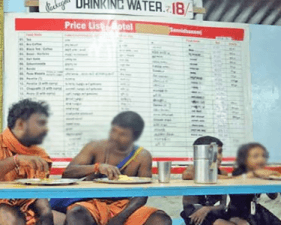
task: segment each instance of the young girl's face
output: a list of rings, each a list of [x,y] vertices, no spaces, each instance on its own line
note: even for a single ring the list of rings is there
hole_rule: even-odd
[[[266,153],[264,149],[260,147],[255,147],[251,149],[250,149],[248,153],[248,156],[246,162],[246,166],[248,170],[255,170],[260,169],[265,167],[267,159],[266,158]]]

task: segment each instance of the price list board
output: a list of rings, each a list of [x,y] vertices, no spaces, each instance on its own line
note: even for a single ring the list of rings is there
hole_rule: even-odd
[[[234,157],[239,144],[252,140],[252,126],[249,61],[249,36],[248,25],[233,25],[222,23],[209,23],[187,22],[179,19],[169,22],[165,19],[154,19],[141,17],[66,15],[34,15],[8,14],[5,21],[5,44],[6,52],[5,59],[4,118],[7,118],[8,106],[21,99],[28,98],[49,102],[51,113],[49,124],[49,133],[43,145],[53,158],[74,157],[88,141],[107,138],[111,121],[118,112],[131,110],[138,112],[145,120],[145,129],[138,143],[151,151],[153,157],[193,157],[192,144],[196,138],[206,135],[216,136],[224,142],[224,157]]]

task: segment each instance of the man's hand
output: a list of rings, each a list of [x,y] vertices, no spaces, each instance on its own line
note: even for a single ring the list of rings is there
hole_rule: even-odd
[[[261,178],[267,178],[272,175],[279,176],[281,175],[279,172],[265,169],[257,169],[259,170],[255,170],[254,173],[255,176]]]
[[[36,171],[41,172],[48,173],[49,169],[47,162],[40,157],[36,156],[18,155],[16,163],[19,165],[17,166],[28,167],[29,167]]]
[[[195,212],[193,214],[189,216],[191,220],[191,223],[194,223],[195,225],[199,225],[203,222],[205,218],[211,210],[210,207],[205,207],[205,206],[201,208]]]
[[[107,225],[123,225],[124,224],[126,220],[117,215],[118,216],[116,216],[112,218],[108,221]]]
[[[114,180],[112,179],[116,180],[118,179],[120,174],[121,174],[119,170],[116,166],[114,166],[107,164],[100,164],[98,169],[100,173],[105,175],[107,176],[109,180]]]

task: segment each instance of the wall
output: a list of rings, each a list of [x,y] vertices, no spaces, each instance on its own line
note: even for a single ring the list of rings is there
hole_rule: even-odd
[[[254,25],[250,25],[250,45],[251,63],[252,85],[252,98],[253,102],[252,106],[253,120],[253,133],[255,141],[258,141],[266,146],[270,153],[270,162],[281,162],[281,118],[281,101],[280,97],[281,89],[281,43],[280,39],[281,35],[281,26]]]
[[[27,10],[24,6],[24,0],[4,0],[4,12],[26,12]]]

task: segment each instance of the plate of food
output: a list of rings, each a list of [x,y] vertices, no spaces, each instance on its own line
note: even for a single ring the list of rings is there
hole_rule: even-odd
[[[107,178],[99,178],[94,180],[94,181],[103,183],[118,184],[140,184],[151,183],[152,181],[152,179],[147,177],[138,177],[123,175],[119,175],[119,176],[118,180],[110,180],[106,177]]]
[[[15,181],[18,183],[19,183],[27,185],[68,185],[77,183],[81,179],[69,179],[63,178],[59,179],[47,178],[42,179],[38,178],[34,178],[32,179],[19,179]]]
[[[281,176],[279,175],[271,175],[266,179],[275,180],[281,180]]]

